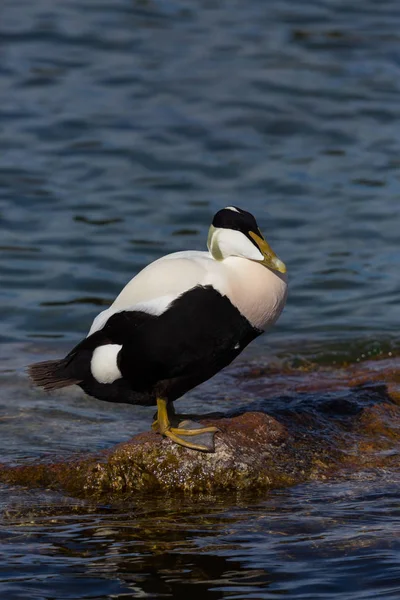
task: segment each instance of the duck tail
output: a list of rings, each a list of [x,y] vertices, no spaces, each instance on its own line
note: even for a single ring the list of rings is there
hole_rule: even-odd
[[[28,367],[28,375],[34,384],[48,391],[59,389],[75,384],[80,383],[81,380],[71,378],[67,368],[69,360],[65,358],[63,359],[46,361],[33,364]]]

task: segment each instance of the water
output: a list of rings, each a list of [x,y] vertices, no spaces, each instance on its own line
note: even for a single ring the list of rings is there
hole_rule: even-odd
[[[9,564],[7,576],[2,572],[2,598],[74,599],[79,598],[201,598],[270,599],[281,597],[315,600],[340,597],[346,600],[364,600],[376,598],[398,598],[400,591],[399,563],[400,541],[399,481],[387,481],[383,478],[375,481],[300,486],[289,491],[277,492],[262,500],[246,497],[231,498],[229,504],[218,498],[199,499],[195,504],[166,498],[156,501],[148,498],[124,507],[87,506],[71,503],[35,511],[26,500],[22,510],[15,506],[8,510],[0,530],[1,543],[7,553]]]
[[[335,365],[398,353],[397,325],[400,317],[399,251],[400,61],[400,8],[395,1],[350,3],[337,0],[268,2],[138,1],[4,0],[0,12],[0,251],[1,461],[29,461],[45,453],[67,453],[107,447],[149,426],[148,410],[107,406],[75,394],[48,397],[28,387],[22,369],[29,361],[63,353],[85,335],[93,318],[140,268],[161,255],[180,249],[203,249],[212,213],[226,205],[237,205],[253,212],[271,245],[288,266],[291,288],[287,307],[275,330],[253,345],[241,361],[307,361]],[[46,495],[3,489],[0,496],[3,507],[24,506],[21,513],[32,514],[32,523],[5,514],[0,546],[1,598],[78,598],[183,597],[201,590],[202,597],[267,598],[283,593],[291,597],[398,598],[398,482],[378,475],[371,481],[306,486],[258,500],[222,499],[186,506],[180,521],[173,501],[145,509],[142,517],[121,508],[78,506],[72,500],[56,498],[51,522]],[[229,408],[232,385],[227,374],[190,393],[190,404]],[[140,529],[156,513],[161,515],[164,547],[154,546],[154,528]]]

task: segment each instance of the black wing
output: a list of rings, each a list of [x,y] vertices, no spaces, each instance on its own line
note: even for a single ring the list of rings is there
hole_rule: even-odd
[[[70,377],[79,380],[91,379],[90,364],[93,351],[98,346],[112,343],[123,345],[118,357],[118,366],[124,379],[128,381],[133,390],[144,391],[154,386],[160,381],[192,378],[202,381],[210,377],[232,361],[261,331],[254,328],[230,301],[211,286],[197,286],[177,298],[162,315],[156,316],[140,311],[121,311],[111,316],[102,329],[93,333],[77,345],[64,360]]]
[[[211,286],[198,286],[179,296],[162,315],[156,316],[147,315],[139,320],[139,313],[126,311],[113,315],[106,324],[104,330],[113,342],[122,344],[118,365],[124,377],[132,382],[135,387],[143,388],[163,380],[189,376],[197,372],[216,372],[231,362],[261,331],[253,328],[247,320],[230,301]]]

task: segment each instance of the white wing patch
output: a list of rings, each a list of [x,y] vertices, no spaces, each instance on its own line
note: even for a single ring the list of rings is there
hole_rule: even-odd
[[[140,311],[156,316],[159,316],[165,312],[173,301],[175,300],[177,296],[171,295],[167,295],[138,303],[127,310]]]
[[[240,211],[236,208],[232,206],[228,206],[224,208],[226,209],[224,210],[230,210],[234,212],[239,213]]]
[[[88,336],[103,328],[106,323],[111,316],[119,312],[126,311],[141,311],[155,316],[159,316],[167,310],[170,305],[177,297],[173,295],[167,295],[137,303],[128,307],[117,307],[113,305],[107,309],[103,311],[95,318],[88,334]]]
[[[123,376],[122,375],[117,365],[117,356],[123,345],[113,344],[107,344],[96,348],[93,353],[91,361],[91,371],[93,376],[99,383],[106,384],[112,383]]]
[[[97,315],[94,320],[88,333],[87,337],[103,328],[105,324],[111,315],[115,313],[117,311],[112,311],[112,307],[110,307]]]

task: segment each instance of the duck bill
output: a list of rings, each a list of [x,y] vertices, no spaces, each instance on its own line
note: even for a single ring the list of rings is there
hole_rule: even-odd
[[[269,268],[284,274],[287,271],[286,266],[277,256],[273,251],[265,239],[251,231],[249,233],[250,237],[254,240],[257,246],[262,254],[264,258],[260,263]]]

